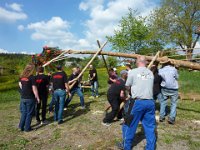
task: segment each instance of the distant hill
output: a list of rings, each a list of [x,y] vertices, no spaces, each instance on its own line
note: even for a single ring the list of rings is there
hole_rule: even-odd
[[[0,67],[2,71],[3,75],[15,74],[19,74],[23,69],[27,63],[31,62],[31,56],[26,54],[10,54],[0,53]]]

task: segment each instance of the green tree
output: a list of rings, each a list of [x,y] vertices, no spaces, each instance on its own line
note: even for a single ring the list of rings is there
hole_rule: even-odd
[[[129,13],[120,20],[120,22],[119,29],[114,31],[114,36],[109,36],[107,37],[108,41],[112,44],[112,48],[115,50],[122,52],[140,53],[141,54],[151,53],[156,51],[163,47],[162,46],[162,45],[157,39],[153,38],[152,37],[151,31],[150,31],[148,26],[145,21],[147,19],[140,17],[136,17],[136,11],[134,11],[131,9],[129,9]]]
[[[110,57],[108,56],[106,60],[108,64],[108,67],[116,67],[118,65],[118,61],[116,57]]]
[[[162,0],[161,3],[161,7],[157,9],[154,10],[150,18],[150,22],[152,23],[152,31],[154,31],[154,36],[161,39],[166,45],[170,45],[175,44],[176,46],[180,46],[184,51],[185,48],[190,49],[186,51],[188,58],[188,59],[192,58],[193,49],[195,46],[198,40],[199,40],[200,34],[197,34],[197,29],[200,24],[200,1],[198,0]]]

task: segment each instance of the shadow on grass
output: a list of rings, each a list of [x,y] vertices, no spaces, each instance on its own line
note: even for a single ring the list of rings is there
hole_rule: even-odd
[[[196,113],[200,113],[200,111],[194,110],[195,109],[182,108],[179,106],[178,105],[177,109],[185,111],[195,112]]]
[[[63,112],[63,119],[68,118],[62,123],[64,123],[73,119],[82,115],[87,114],[90,110],[90,104],[95,102],[96,101],[92,101],[88,102],[85,102],[85,104],[86,108],[84,109],[80,109],[76,110],[74,109],[80,106],[80,103],[70,104],[69,105],[66,111]],[[31,126],[35,129],[33,130],[36,130],[46,126],[47,125],[54,122],[54,117],[53,115],[47,119],[50,122],[47,124],[39,125],[37,124]]]

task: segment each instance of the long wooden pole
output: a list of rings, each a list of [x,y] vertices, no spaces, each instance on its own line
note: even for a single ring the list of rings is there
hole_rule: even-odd
[[[169,59],[171,63],[180,67],[188,68],[196,70],[200,70],[200,64],[198,63],[191,62],[187,61],[172,59]],[[99,55],[104,55],[113,56],[120,57],[131,58],[135,58],[135,60],[138,56],[142,56],[138,54],[134,54],[120,53],[112,52],[108,52],[102,51],[104,52],[100,52]],[[83,51],[73,50],[69,50],[68,53],[85,54],[94,54],[97,52],[95,51],[88,51],[90,50]],[[146,60],[151,61],[153,58],[153,56],[145,56]],[[163,58],[161,57],[160,57],[155,60],[159,62],[163,60]]]
[[[103,60],[108,74],[109,75],[108,65],[107,65],[104,55],[102,55]],[[101,45],[98,39],[97,41],[97,43],[100,49]]]
[[[77,81],[83,74],[85,71],[93,61],[98,55],[100,53],[107,43],[107,40],[98,50],[97,52],[96,50],[96,53],[94,55],[84,68],[81,72],[77,77],[76,79],[78,79],[76,80],[70,85],[70,89],[74,86]]]
[[[150,69],[153,64],[159,56],[160,52],[159,50],[149,64],[147,68],[149,68]]]

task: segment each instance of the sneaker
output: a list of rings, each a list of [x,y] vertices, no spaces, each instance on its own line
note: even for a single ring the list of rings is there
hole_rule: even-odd
[[[108,127],[111,126],[111,123],[106,123],[102,122],[102,126],[103,125]]]
[[[83,110],[87,108],[84,106],[81,107],[82,111]]]
[[[100,97],[98,96],[94,97],[96,98]]]
[[[96,98],[93,96],[88,97],[91,99],[92,99]]]
[[[41,125],[45,125],[49,124],[49,123],[46,119],[45,121],[41,121]]]
[[[66,109],[68,108],[64,108],[64,111],[68,110]]]
[[[161,118],[160,116],[159,122],[164,122],[165,120],[165,118]]]
[[[36,125],[39,125],[41,122],[42,121],[37,120]]]
[[[61,124],[64,123],[64,122],[65,121],[61,120],[57,122],[59,123],[57,124]]]
[[[172,125],[176,124],[175,123],[175,120],[173,119],[168,119],[168,123]]]

